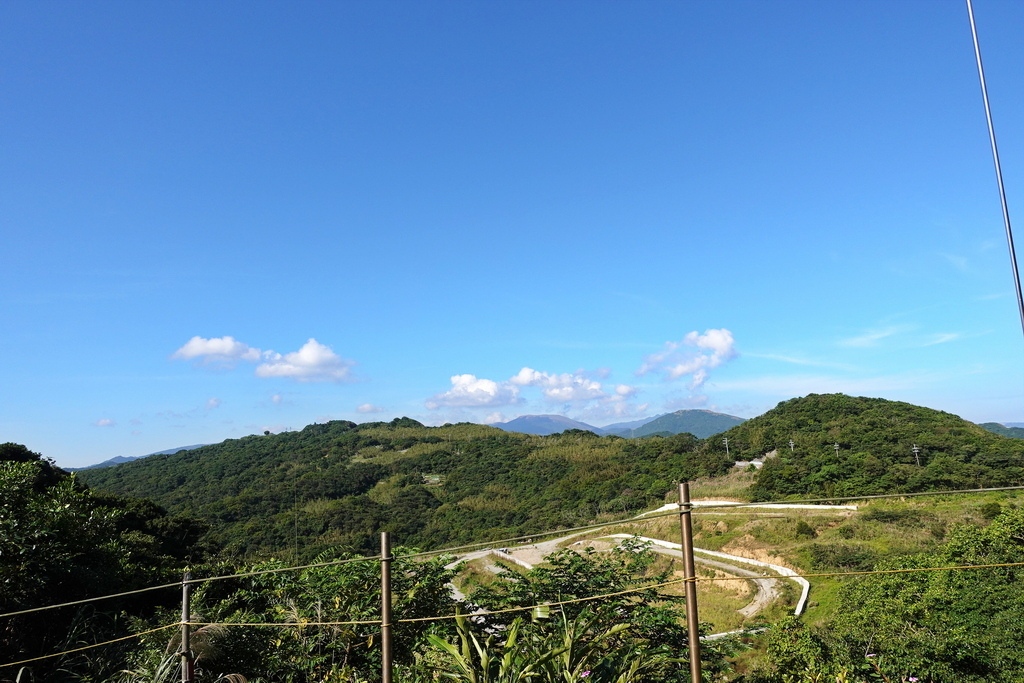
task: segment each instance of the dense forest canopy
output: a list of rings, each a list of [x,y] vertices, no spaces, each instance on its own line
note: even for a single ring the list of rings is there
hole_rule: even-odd
[[[902,402],[837,394],[811,395],[782,402],[775,408],[724,433],[732,453],[743,460],[768,456],[751,493],[755,501],[791,496],[847,496],[1016,485],[1024,482],[1024,442],[1000,436],[951,414]],[[724,450],[717,437],[712,445]]]
[[[428,428],[408,418],[359,425],[346,421],[334,421],[276,435],[251,436],[172,455],[160,455],[106,469],[84,471],[79,476],[100,490],[152,499],[168,509],[207,520],[212,526],[211,539],[240,555],[296,551],[308,557],[338,545],[355,552],[374,552],[378,532],[386,529],[408,546],[435,547],[506,537],[586,523],[602,515],[624,515],[664,500],[678,481],[723,474],[737,460],[767,457],[749,496],[756,500],[792,497],[843,496],[1011,485],[1024,482],[1024,441],[1005,438],[948,413],[896,401],[831,394],[796,398],[706,441],[688,434],[630,440],[573,429],[550,437],[519,434],[467,423]]]
[[[343,420],[311,425],[298,432],[248,437],[177,454],[152,457],[106,469],[85,471],[79,475],[97,489],[150,498],[171,510],[185,512],[209,521],[213,528],[211,538],[240,555],[292,551],[308,557],[338,546],[357,552],[374,552],[380,531],[388,531],[404,545],[435,547],[506,537],[589,522],[603,513],[621,515],[661,502],[675,481],[722,474],[733,465],[730,459],[688,434],[640,440],[604,437],[576,429],[545,437],[505,432],[480,425],[460,424],[429,428],[405,417],[388,423],[354,424]]]

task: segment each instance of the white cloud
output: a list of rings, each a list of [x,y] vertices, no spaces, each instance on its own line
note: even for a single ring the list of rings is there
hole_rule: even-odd
[[[272,403],[276,405],[280,405],[283,401],[283,396],[279,393],[275,393],[271,398]]]
[[[646,356],[641,367],[636,371],[636,375],[644,375],[652,372],[662,374],[669,380],[675,380],[687,376],[691,377],[690,386],[691,390],[699,389],[707,380],[710,371],[737,356],[733,335],[728,329],[707,329],[703,335],[695,331],[690,332],[679,342],[666,342],[663,351]]]
[[[112,427],[116,425],[115,420],[108,418],[104,418],[97,420],[94,424],[94,426],[101,427]]]
[[[357,406],[356,411],[362,414],[380,413],[384,411],[384,408],[375,405],[370,403],[365,403]]]
[[[208,400],[205,406],[206,410],[212,410],[220,406],[221,402],[219,398],[213,397]]]
[[[187,360],[202,358],[204,363],[217,363],[228,364],[238,360],[243,360],[254,362],[258,361],[261,356],[260,350],[252,347],[229,336],[208,339],[198,336],[194,336],[184,345],[172,354],[171,358]]]
[[[617,416],[632,412],[636,407],[626,403],[636,395],[637,388],[624,384],[606,389],[601,382],[592,378],[593,373],[581,369],[571,373],[551,373],[539,371],[528,367],[522,367],[518,373],[504,381],[495,381],[470,374],[456,375],[451,378],[452,387],[449,391],[435,395],[426,401],[427,409],[497,407],[524,403],[523,389],[532,388],[539,389],[544,399],[551,404],[577,404],[577,410],[601,410],[608,415]],[[506,417],[497,411],[484,418],[485,423],[506,421]]]
[[[517,387],[509,383],[504,382],[500,383],[487,379],[479,378],[471,374],[463,374],[451,376],[452,388],[448,391],[434,396],[427,400],[426,405],[428,409],[433,410],[443,406],[450,407],[472,407],[509,405],[519,402],[519,391]]]
[[[508,381],[515,385],[540,387],[546,398],[553,402],[562,403],[593,400],[607,396],[600,382],[588,378],[582,370],[572,374],[567,373],[555,374],[541,372],[525,367]]]
[[[255,373],[258,377],[271,378],[286,378],[302,382],[310,382],[329,381],[338,382],[350,379],[352,361],[346,360],[335,354],[331,348],[311,338],[299,350],[284,355],[269,351],[263,354],[264,362],[257,366]]]
[[[172,354],[170,358],[187,360],[198,359],[205,365],[214,364],[231,367],[239,360],[261,363],[255,369],[256,376],[267,378],[286,378],[302,382],[332,381],[336,382],[349,380],[354,362],[340,357],[328,346],[321,344],[311,337],[298,351],[282,354],[271,350],[261,351],[229,336],[207,339],[196,335]],[[273,399],[275,403],[280,403],[282,399],[278,396]]]

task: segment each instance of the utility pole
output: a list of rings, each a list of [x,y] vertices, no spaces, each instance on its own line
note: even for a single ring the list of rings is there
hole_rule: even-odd
[[[725,446],[727,453],[727,457],[730,457],[729,448],[729,443],[728,437],[723,437],[722,441]]]
[[[679,512],[685,585],[686,615],[687,620],[691,683],[701,683],[701,672],[699,626],[697,606],[691,515],[692,505],[690,499],[688,482],[679,484]]]
[[[795,443],[793,439],[791,438],[789,441],[789,445],[791,452],[791,454],[794,450]]]
[[[839,454],[840,446],[836,441],[833,445],[837,458]]]
[[[921,450],[916,443],[913,446],[912,451],[914,454],[917,466],[921,467],[920,466],[919,452]]]

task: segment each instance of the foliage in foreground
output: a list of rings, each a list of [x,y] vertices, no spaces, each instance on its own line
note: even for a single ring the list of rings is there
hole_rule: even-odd
[[[218,625],[199,628],[193,639],[198,682],[209,683],[229,673],[285,683],[309,683],[331,680],[376,680],[380,670],[380,622],[381,585],[379,561],[350,557],[333,558],[321,557],[318,562],[327,564],[296,571],[279,571],[288,566],[276,560],[246,567],[247,576],[198,583],[192,601],[192,619]],[[417,562],[398,551],[391,567],[394,618],[412,619],[454,614],[456,607],[447,584],[455,573],[444,566],[450,557]],[[393,628],[393,653],[396,664],[410,665],[427,635],[452,633],[451,621],[396,623]],[[160,654],[178,650],[177,633],[168,643],[167,634],[156,634],[146,642],[148,647],[137,655],[135,671],[161,664]],[[219,575],[229,567],[208,570]]]
[[[0,614],[128,591],[175,581],[181,576],[176,572],[190,559],[202,559],[198,541],[205,527],[193,520],[168,516],[165,511],[149,502],[96,494],[77,482],[75,478],[19,444],[0,444]],[[133,624],[124,614],[146,615],[175,597],[173,591],[164,590],[42,612],[32,612],[0,619],[0,663],[32,658],[130,634]],[[100,674],[112,672],[117,657],[100,657],[94,651],[31,664],[37,678],[52,681],[74,680],[75,670],[89,669]]]
[[[792,618],[771,629],[765,637],[765,668],[745,679],[749,683],[806,683],[837,680],[856,681],[919,681],[923,683],[1020,683],[1024,676],[1024,567],[1000,566],[978,569],[940,570],[944,567],[1012,564],[1024,561],[1024,509],[1003,511],[987,528],[964,526],[954,531],[949,542],[936,551],[883,561],[875,568],[892,572],[845,579],[835,620],[815,630]]]
[[[566,649],[562,659],[554,658],[552,666],[562,665],[560,676],[541,680],[572,680],[565,671],[590,671],[602,680],[615,681],[627,673],[631,662],[638,666],[623,681],[689,681],[688,646],[684,599],[653,587],[671,580],[669,571],[655,573],[650,570],[656,557],[648,546],[635,541],[628,541],[610,552],[599,553],[588,547],[581,553],[566,549],[549,557],[546,564],[521,574],[511,570],[503,573],[499,582],[476,590],[469,596],[473,603],[495,611],[521,606],[551,603],[547,617],[525,622],[522,628],[532,637],[552,647],[552,643],[561,643]],[[710,676],[717,678],[729,668],[725,658],[730,644],[717,640],[702,647],[702,664]],[[484,629],[508,628],[519,618],[517,614],[508,612],[484,616]],[[579,657],[575,664],[568,666],[565,657]]]

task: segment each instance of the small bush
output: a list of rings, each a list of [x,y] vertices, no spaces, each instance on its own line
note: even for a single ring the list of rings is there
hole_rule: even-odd
[[[847,544],[831,544],[815,543],[808,547],[812,564],[815,569],[836,569],[856,571],[870,570],[874,565],[877,558],[876,554],[868,548]]]
[[[917,525],[921,524],[921,512],[915,509],[872,508],[863,514],[862,519],[869,521],[876,521],[888,524],[896,524],[894,523]]]
[[[815,538],[817,535],[816,531],[804,520],[801,520],[797,523],[795,532],[797,537]]]
[[[1000,515],[1002,511],[1001,505],[997,502],[989,502],[980,506],[979,510],[981,514],[985,519],[990,520],[994,519]]]

